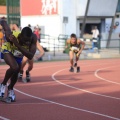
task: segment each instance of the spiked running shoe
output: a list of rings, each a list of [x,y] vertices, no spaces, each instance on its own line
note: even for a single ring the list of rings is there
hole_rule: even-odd
[[[77,72],[80,72],[80,67],[77,67]]]
[[[69,71],[72,72],[74,72],[74,68],[72,67],[70,67]]]
[[[26,82],[30,82],[31,78],[30,79],[30,74],[27,70],[26,73]]]
[[[74,67],[77,67],[77,63],[74,63]]]
[[[0,100],[2,100],[4,96],[6,87],[6,85],[0,84]]]
[[[18,76],[18,81],[21,82],[22,80],[23,75],[23,71],[20,71],[19,75]]]
[[[15,102],[16,101],[16,97],[14,91],[15,90],[8,90],[8,92],[7,97],[2,101],[8,103]]]

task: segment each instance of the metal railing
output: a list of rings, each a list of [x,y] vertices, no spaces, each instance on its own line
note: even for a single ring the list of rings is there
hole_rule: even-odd
[[[99,51],[101,49],[107,48],[105,49],[117,49],[119,52],[120,55],[120,39],[111,39],[109,45],[107,47],[107,40],[105,40],[101,39],[103,40],[98,40],[98,47]]]
[[[53,52],[53,53],[55,57],[55,53],[58,52],[62,51],[63,52],[65,48],[65,44],[67,39],[69,39],[67,38],[70,36],[61,34],[57,37],[54,37],[49,35],[43,34],[41,34],[41,43],[40,43],[43,47],[44,49],[45,47],[46,51],[50,51]]]
[[[49,51],[52,51],[55,57],[55,52],[59,52],[60,51],[64,52],[65,51],[65,47],[66,41],[70,36],[69,35],[65,35],[61,34],[57,37],[54,37],[49,35],[41,34],[41,45]],[[97,42],[98,53],[101,49],[107,48],[105,49],[115,49],[119,50],[119,55],[120,53],[120,39],[112,39],[111,38],[110,43],[108,47],[106,47],[107,43],[107,40],[99,39]],[[94,47],[94,43],[92,39],[89,39],[89,42],[87,39],[83,39],[83,42],[84,40],[86,44],[85,49],[94,49],[95,45]],[[69,51],[65,52],[66,53]]]

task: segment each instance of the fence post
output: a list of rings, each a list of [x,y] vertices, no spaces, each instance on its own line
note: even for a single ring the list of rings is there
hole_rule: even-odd
[[[92,51],[94,48],[94,42],[92,40]]]
[[[55,55],[55,37],[54,39],[54,57]]]
[[[101,49],[101,40],[99,36],[98,41],[98,52],[99,54],[99,50]]]
[[[120,53],[120,38],[119,40],[119,55]]]

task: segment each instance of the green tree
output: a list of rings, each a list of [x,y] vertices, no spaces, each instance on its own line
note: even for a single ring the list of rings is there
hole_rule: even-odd
[[[0,0],[0,6],[6,5],[6,0]]]

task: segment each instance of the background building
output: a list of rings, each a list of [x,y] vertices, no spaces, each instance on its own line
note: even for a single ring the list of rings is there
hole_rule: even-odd
[[[86,38],[91,38],[91,30],[93,25],[97,26],[101,34],[103,40],[104,39],[118,39],[118,35],[120,30],[120,0],[34,0],[36,1],[30,0],[6,0],[7,8],[7,17],[9,24],[11,23],[15,23],[21,26],[22,27],[26,26],[29,24],[34,27],[34,26],[39,25],[41,28],[41,33],[44,34],[57,37],[61,34],[65,35],[69,35],[72,33],[76,33],[79,38],[83,30],[83,37]],[[115,16],[114,22],[113,19],[116,13],[116,17]],[[86,13],[86,11],[88,7],[88,11]],[[116,12],[116,8],[117,10],[117,14]],[[112,20],[113,22],[113,24],[112,25]],[[84,25],[84,29],[81,28],[83,28]],[[109,29],[112,28],[112,30]],[[89,6],[88,4],[89,1]]]
[[[37,25],[37,24],[43,27],[44,29],[44,33],[53,36],[57,36],[60,34],[65,34],[69,35],[72,33],[76,33],[79,37],[80,35],[82,26],[84,18],[88,0],[37,0],[34,2],[31,0],[22,0],[20,1],[21,9],[21,25],[22,27],[27,25],[30,24],[33,26]],[[111,19],[115,14],[118,2],[118,0],[103,0],[95,2],[97,1],[95,0],[90,0],[87,16],[86,24],[84,32],[85,33],[91,34],[91,30],[93,25],[96,25],[102,34],[105,39],[109,36],[107,34],[105,37],[104,33],[109,34],[108,32],[109,32],[111,24]],[[119,26],[117,26],[117,28],[112,32],[118,32],[119,30]],[[116,19],[117,21],[114,22],[120,22]],[[29,2],[29,7],[28,5]]]
[[[33,25],[34,26],[38,25],[43,27],[44,31],[43,32],[52,36],[57,36],[60,34],[65,34],[69,35],[72,33],[76,33],[79,37],[80,35],[80,34],[84,18],[88,0],[35,0],[37,1],[29,0],[7,0],[7,4],[8,8],[7,10],[9,23],[16,23],[20,25],[23,27],[29,24]],[[111,22],[111,18],[115,15],[116,9],[119,11],[119,6],[118,4],[118,8],[117,8],[118,0],[99,0],[101,1],[95,0],[90,0],[87,16],[86,24],[85,28],[84,33],[91,33],[91,29],[93,25],[97,25],[101,33],[107,33],[109,30]],[[119,30],[117,27],[114,32],[118,32]],[[120,5],[120,0],[119,1]]]

